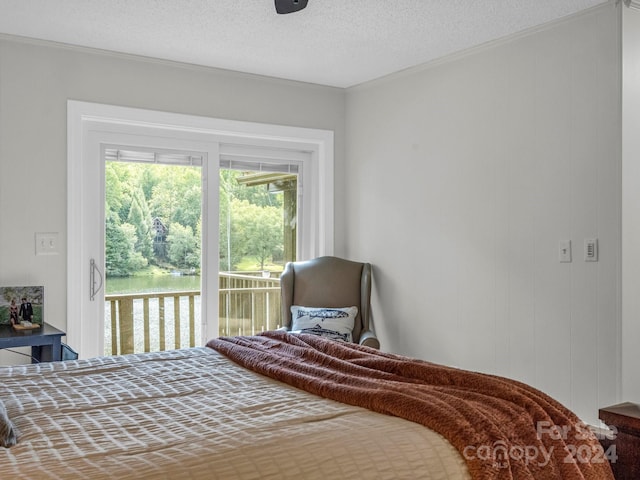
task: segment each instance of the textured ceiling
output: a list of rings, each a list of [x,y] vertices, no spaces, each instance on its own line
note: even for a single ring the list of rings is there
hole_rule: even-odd
[[[614,0],[310,0],[306,10],[286,15],[277,15],[272,0],[0,0],[0,33],[23,36],[126,53],[339,87],[348,87],[417,65]]]

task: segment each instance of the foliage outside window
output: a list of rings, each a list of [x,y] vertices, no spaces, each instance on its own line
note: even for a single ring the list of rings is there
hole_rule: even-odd
[[[201,245],[201,168],[195,167],[115,162],[106,162],[106,276],[129,276],[153,266],[181,272],[199,273]],[[247,186],[238,181],[244,172],[220,169],[220,269],[229,271],[250,270],[281,269],[284,260],[283,191],[269,191],[269,184]]]

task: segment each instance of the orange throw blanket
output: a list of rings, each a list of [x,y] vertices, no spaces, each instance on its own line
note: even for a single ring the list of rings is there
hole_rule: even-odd
[[[320,396],[419,423],[443,435],[463,456],[473,479],[529,479],[602,480],[613,479],[611,469],[597,439],[573,413],[545,394],[525,384],[504,378],[446,367],[357,345],[338,342],[307,334],[294,335],[283,332],[266,332],[258,336],[242,337],[223,337],[209,341],[207,345],[244,367]]]

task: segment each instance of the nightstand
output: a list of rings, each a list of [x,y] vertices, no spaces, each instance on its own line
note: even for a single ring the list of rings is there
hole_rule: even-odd
[[[61,361],[61,337],[66,335],[66,333],[46,323],[39,328],[32,330],[16,330],[10,325],[0,325],[0,349],[27,346],[31,346],[32,352],[32,363],[39,363],[43,361]]]
[[[611,445],[615,445],[616,461],[611,463],[616,480],[635,480],[640,479],[640,405],[634,403],[627,402],[599,409],[599,418],[615,432],[615,438],[611,439],[602,438],[600,442],[606,451]]]

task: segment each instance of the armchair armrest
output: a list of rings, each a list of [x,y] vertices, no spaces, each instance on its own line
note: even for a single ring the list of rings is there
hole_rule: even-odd
[[[361,345],[377,349],[379,349],[380,345],[379,341],[375,335],[370,329],[365,331],[361,332],[359,343]]]

